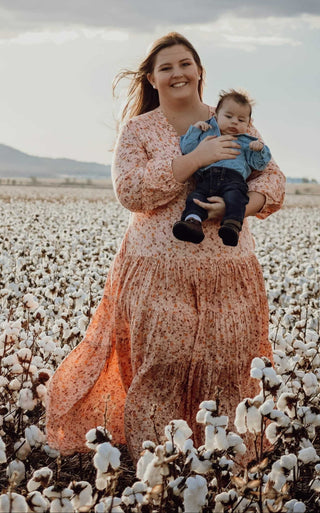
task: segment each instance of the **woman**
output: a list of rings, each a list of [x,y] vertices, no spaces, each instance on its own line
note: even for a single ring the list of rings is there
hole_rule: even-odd
[[[83,340],[64,361],[51,379],[48,394],[47,429],[49,444],[66,454],[85,450],[84,439],[87,430],[105,422],[116,443],[126,442],[134,459],[138,458],[143,440],[162,436],[164,426],[172,419],[185,418],[193,430],[196,446],[204,442],[195,418],[200,401],[214,398],[219,387],[221,413],[228,414],[232,425],[236,406],[241,399],[258,393],[258,386],[250,377],[250,364],[253,357],[264,355],[271,357],[271,349],[268,340],[268,307],[261,270],[254,253],[254,242],[245,219],[237,248],[224,246],[218,235],[219,222],[224,212],[223,199],[214,197],[201,205],[209,211],[209,219],[205,223],[206,239],[195,247],[174,238],[171,231],[172,223],[183,209],[186,197],[192,185],[188,181],[196,170],[214,161],[235,158],[239,147],[231,135],[205,139],[192,153],[182,156],[178,138],[196,121],[209,119],[215,110],[202,102],[203,69],[198,55],[190,43],[181,35],[172,33],[156,41],[137,73],[121,73],[118,79],[131,74],[132,81],[124,114],[129,120],[123,127],[116,146],[113,167],[114,188],[119,201],[132,212],[127,232],[109,273],[103,297]],[[254,215],[263,218],[280,208],[284,193],[284,176],[272,161],[263,173],[253,173],[249,185],[249,201],[245,216]],[[259,136],[253,128],[250,133]]]

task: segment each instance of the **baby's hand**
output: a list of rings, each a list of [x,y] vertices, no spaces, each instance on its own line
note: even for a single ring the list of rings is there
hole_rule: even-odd
[[[210,129],[211,127],[212,126],[208,123],[204,121],[198,121],[198,122],[194,124],[194,127],[201,129],[202,131],[206,131]]]
[[[249,148],[254,151],[261,151],[263,149],[264,145],[265,144],[261,141],[257,140],[255,141],[251,141],[249,144]]]

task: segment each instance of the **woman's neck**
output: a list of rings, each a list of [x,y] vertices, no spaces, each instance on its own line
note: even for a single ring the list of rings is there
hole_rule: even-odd
[[[189,100],[188,103],[175,103],[175,104],[163,102],[160,103],[160,108],[167,119],[179,135],[182,135],[188,130],[189,126],[195,123],[200,120],[205,121],[209,119],[210,115],[209,107],[200,100],[192,103],[191,104]]]

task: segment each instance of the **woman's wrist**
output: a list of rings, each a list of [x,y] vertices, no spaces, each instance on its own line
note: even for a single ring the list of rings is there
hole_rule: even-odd
[[[249,201],[246,207],[245,217],[252,216],[254,216],[261,211],[265,203],[266,199],[265,195],[261,193],[254,191],[252,191],[248,193]]]
[[[173,175],[177,182],[184,183],[194,174],[194,172],[198,170],[201,166],[197,157],[197,152],[193,151],[187,154],[179,156],[173,159],[172,164],[172,169]]]

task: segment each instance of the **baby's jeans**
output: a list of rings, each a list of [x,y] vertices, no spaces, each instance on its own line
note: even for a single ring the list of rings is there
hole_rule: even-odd
[[[186,207],[182,214],[182,221],[188,216],[194,214],[199,216],[203,222],[208,216],[208,211],[194,203],[193,199],[198,199],[203,202],[209,203],[207,198],[211,196],[219,196],[224,199],[226,207],[225,215],[222,221],[222,224],[225,220],[232,219],[238,221],[242,224],[244,218],[246,205],[249,200],[247,193],[248,189],[247,183],[239,172],[229,168],[213,166],[203,171],[198,171],[194,174],[196,181],[196,188],[188,196],[186,202]]]

